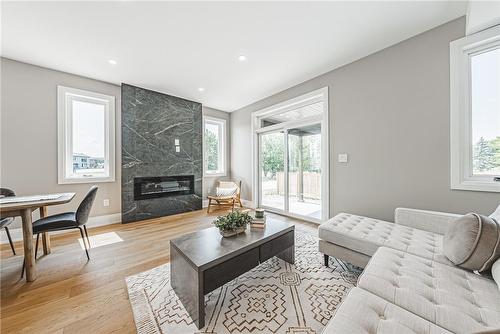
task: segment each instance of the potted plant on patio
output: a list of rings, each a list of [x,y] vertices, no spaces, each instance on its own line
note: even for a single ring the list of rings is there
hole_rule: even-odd
[[[253,218],[249,214],[245,212],[241,212],[236,210],[231,212],[224,216],[219,216],[213,223],[219,230],[223,237],[229,237],[241,233],[245,231],[248,224],[252,222]]]

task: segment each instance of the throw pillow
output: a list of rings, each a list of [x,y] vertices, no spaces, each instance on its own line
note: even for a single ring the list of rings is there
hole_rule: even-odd
[[[493,263],[500,255],[500,227],[498,223],[495,219],[474,213],[469,213],[455,220],[450,226],[443,239],[443,251],[447,258],[456,265],[469,270],[476,270],[481,272],[490,269]]]
[[[217,196],[227,196],[227,197],[236,195],[237,191],[237,188],[222,188],[218,187],[217,186],[216,191]]]

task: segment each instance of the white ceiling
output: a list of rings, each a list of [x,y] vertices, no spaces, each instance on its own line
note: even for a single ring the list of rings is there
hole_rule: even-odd
[[[465,14],[467,2],[399,2],[166,2],[118,1],[114,2],[2,2],[2,56],[25,62],[119,84],[123,82],[202,102],[206,106],[227,111],[232,111],[398,42]],[[242,54],[248,57],[247,62],[239,62],[237,58]],[[118,65],[109,65],[108,59],[115,59]],[[205,92],[198,92],[199,87],[205,88]]]

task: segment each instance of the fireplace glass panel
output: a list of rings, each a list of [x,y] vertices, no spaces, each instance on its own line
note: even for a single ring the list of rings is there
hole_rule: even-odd
[[[190,175],[191,176],[173,176],[151,177],[142,177],[134,179],[134,199],[137,200],[152,198],[193,194],[194,192],[194,176]]]

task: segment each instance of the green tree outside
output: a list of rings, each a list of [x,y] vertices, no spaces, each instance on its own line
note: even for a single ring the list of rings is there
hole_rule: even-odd
[[[262,136],[262,147],[261,154],[263,175],[267,178],[274,178],[277,172],[284,171],[284,138],[282,133],[275,133]],[[320,172],[320,135],[314,136],[304,136],[302,142],[302,167],[304,171],[315,172]],[[299,137],[294,135],[289,135],[289,167],[291,172],[297,171],[299,167],[299,144],[298,146]],[[313,150],[318,152],[317,156],[312,156]]]
[[[262,151],[261,149],[262,168],[264,176],[268,178],[274,178],[277,172],[284,170],[284,141],[282,133],[275,133],[262,136]]]
[[[490,140],[490,144],[492,147],[495,153],[494,162],[496,166],[500,166],[500,136],[498,136],[494,139]]]
[[[473,147],[473,167],[474,171],[484,172],[496,169],[500,167],[500,136],[499,136],[491,140],[485,140],[482,136],[479,140]]]
[[[207,129],[205,129],[205,149],[207,166],[207,170],[212,171],[218,171],[218,161],[219,147],[217,138],[215,134]]]

